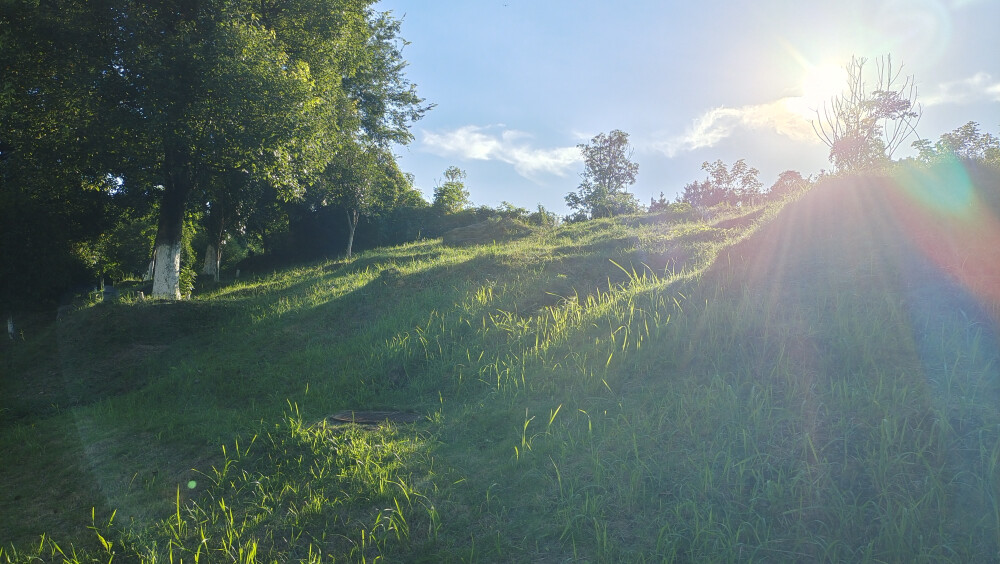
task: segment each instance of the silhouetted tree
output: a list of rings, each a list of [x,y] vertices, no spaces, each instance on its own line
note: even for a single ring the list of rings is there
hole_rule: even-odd
[[[799,172],[791,170],[787,170],[779,174],[777,181],[768,189],[767,196],[770,198],[778,198],[787,194],[795,191],[805,186],[808,182]]]
[[[867,58],[853,56],[846,68],[848,76],[846,92],[834,97],[820,109],[816,110],[816,119],[811,122],[816,135],[830,148],[829,158],[838,171],[864,170],[887,162],[901,143],[913,133],[922,113],[920,105],[916,102],[917,92],[913,75],[901,76],[902,67],[894,70],[891,55],[887,55],[876,61],[876,76],[874,85],[870,87],[863,76]]]
[[[748,166],[744,160],[740,159],[728,168],[721,159],[711,163],[704,161],[701,168],[710,175],[702,182],[695,181],[686,186],[679,200],[695,206],[710,207],[724,202],[733,205],[743,205],[750,204],[759,196],[762,185],[758,178],[759,171],[755,168]]]
[[[693,206],[710,207],[726,201],[726,194],[721,188],[713,184],[709,179],[702,181],[693,181],[685,186],[679,200],[688,203]]]

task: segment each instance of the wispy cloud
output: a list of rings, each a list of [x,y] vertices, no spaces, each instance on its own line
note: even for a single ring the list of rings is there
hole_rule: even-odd
[[[517,130],[501,130],[498,135],[494,130],[503,126],[484,127],[469,125],[452,130],[441,132],[422,131],[422,146],[428,151],[437,155],[476,160],[494,160],[511,164],[519,175],[531,179],[542,173],[565,176],[572,166],[582,161],[579,149],[575,147],[561,147],[550,149],[540,149],[530,145],[531,135]]]
[[[814,116],[813,110],[802,97],[786,97],[770,103],[735,107],[719,107],[708,111],[694,120],[692,124],[683,134],[672,136],[655,144],[656,148],[671,158],[679,153],[713,146],[741,129],[756,130],[769,130],[798,142],[818,142],[809,120]]]
[[[926,106],[950,104],[965,104],[985,101],[990,102],[1000,101],[1000,81],[987,72],[980,72],[968,78],[940,84],[927,95],[921,97],[921,102]]]

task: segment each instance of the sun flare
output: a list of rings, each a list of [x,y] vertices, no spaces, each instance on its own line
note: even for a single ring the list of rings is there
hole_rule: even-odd
[[[818,108],[845,89],[847,77],[845,67],[830,64],[811,65],[805,69],[805,73],[800,84],[801,96],[804,102],[812,108]]]

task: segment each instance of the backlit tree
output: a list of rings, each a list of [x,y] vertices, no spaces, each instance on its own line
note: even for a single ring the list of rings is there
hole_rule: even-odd
[[[834,97],[821,108],[816,110],[816,119],[811,122],[815,133],[830,149],[829,158],[838,171],[852,171],[869,169],[887,162],[901,143],[913,133],[922,113],[921,107],[917,101],[917,92],[913,75],[902,76],[902,66],[894,69],[891,54],[876,60],[875,83],[870,85],[865,79],[864,72],[867,58],[853,56],[847,67],[847,91]]]

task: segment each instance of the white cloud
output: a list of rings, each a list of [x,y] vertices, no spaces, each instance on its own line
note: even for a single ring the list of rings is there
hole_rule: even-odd
[[[991,102],[1000,101],[1000,80],[995,79],[990,73],[981,72],[962,80],[939,84],[928,96],[922,96],[920,100],[923,105],[928,106],[947,104],[965,104],[984,101]]]
[[[562,147],[551,149],[541,149],[530,146],[531,135],[518,130],[503,130],[498,135],[486,127],[469,125],[440,133],[423,131],[422,146],[428,151],[438,155],[477,160],[494,160],[511,164],[519,175],[531,179],[542,172],[564,177],[572,166],[582,161],[579,149],[575,147]]]
[[[736,108],[721,107],[710,110],[697,118],[683,134],[671,137],[655,144],[656,148],[665,153],[669,158],[681,152],[714,146],[722,140],[732,135],[739,129],[770,130],[797,142],[818,142],[810,122],[814,115],[813,111],[802,97],[786,97],[770,103],[744,106]]]

